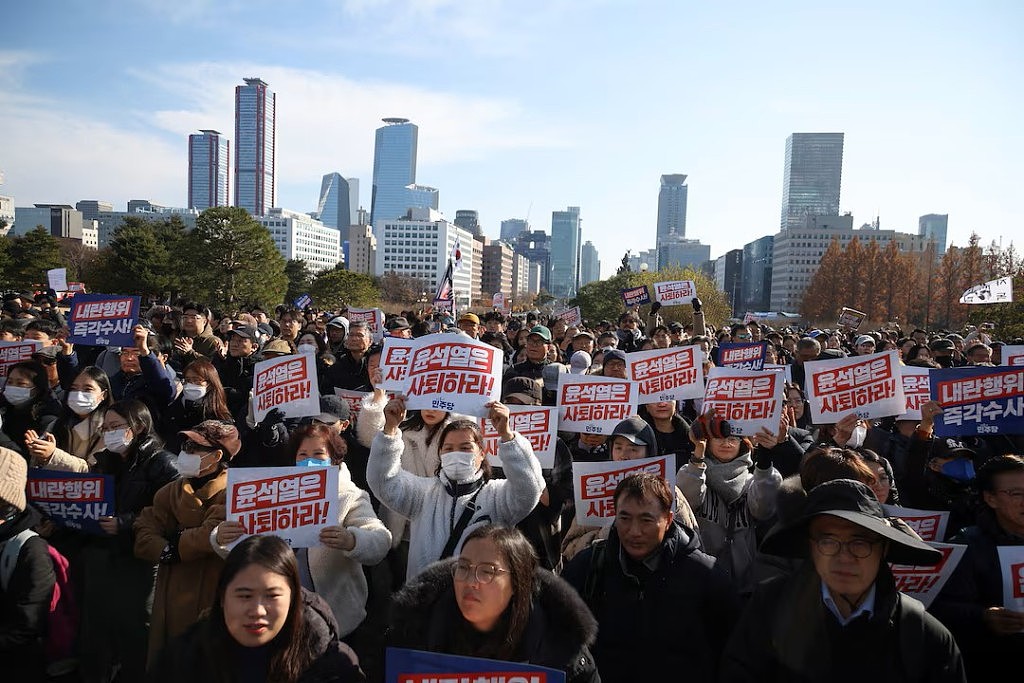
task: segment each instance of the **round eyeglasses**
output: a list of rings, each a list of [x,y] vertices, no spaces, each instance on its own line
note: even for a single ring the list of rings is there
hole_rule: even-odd
[[[849,541],[843,542],[831,537],[827,537],[812,538],[818,551],[825,556],[836,556],[845,548],[852,556],[858,559],[863,559],[869,557],[873,551],[874,546],[881,541],[874,541],[863,539],[853,539]]]
[[[475,564],[459,560],[452,567],[452,572],[453,578],[457,581],[470,581],[472,576],[474,581],[478,583],[485,584],[491,583],[500,573],[509,573],[509,571],[491,563],[483,563]]]

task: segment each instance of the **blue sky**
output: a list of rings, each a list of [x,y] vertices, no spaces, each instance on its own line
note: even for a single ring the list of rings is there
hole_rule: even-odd
[[[361,202],[369,209],[374,130],[385,116],[407,117],[421,127],[417,182],[440,188],[441,210],[452,219],[457,209],[476,208],[489,235],[497,236],[501,219],[527,216],[534,227],[550,231],[551,211],[580,205],[585,237],[599,249],[603,276],[610,275],[625,251],[653,248],[660,174],[689,175],[688,235],[710,244],[713,258],[778,229],[785,139],[792,132],[845,132],[841,209],[853,213],[857,226],[880,215],[882,227],[913,232],[924,213],[949,213],[951,242],[963,245],[972,231],[1005,245],[1022,233],[1015,199],[1024,185],[1024,82],[1024,4],[1016,2],[697,2],[662,0],[158,0],[56,0],[12,3],[5,9],[5,39],[0,51],[0,167],[7,179],[0,192],[14,197],[16,206],[103,198],[122,210],[130,197],[181,207],[187,200],[187,134],[212,127],[233,138],[233,88],[248,76],[260,76],[278,95],[277,205],[298,211],[313,210],[322,174],[333,171],[361,178]]]

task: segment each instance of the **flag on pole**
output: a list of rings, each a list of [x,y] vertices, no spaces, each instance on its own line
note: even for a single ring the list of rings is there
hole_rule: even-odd
[[[449,261],[454,270],[459,270],[462,265],[462,256],[460,238],[457,236],[449,257]]]
[[[453,300],[453,262],[449,260],[445,273],[440,282],[434,297],[434,304],[439,308],[446,308],[451,311]]]
[[[1012,282],[1012,277],[1003,277],[974,286],[965,291],[958,302],[964,304],[977,304],[1008,303],[1013,301]]]

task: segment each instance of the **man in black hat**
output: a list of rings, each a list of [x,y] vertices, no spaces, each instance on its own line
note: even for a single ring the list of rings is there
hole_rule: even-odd
[[[888,519],[871,490],[860,482],[839,478],[814,487],[788,519],[781,520],[765,537],[760,550],[776,556],[806,559],[795,573],[759,585],[728,642],[722,660],[721,681],[920,681],[962,683],[966,680],[960,651],[946,627],[924,610],[922,603],[898,591],[888,563],[931,566],[942,560],[942,553],[924,542],[900,520]]]
[[[385,324],[385,328],[387,332],[388,336],[407,339],[412,337],[411,327],[407,319],[403,316],[397,316],[388,320]]]
[[[259,345],[257,328],[247,325],[239,325],[227,331],[227,352],[225,356],[215,356],[213,362],[225,391],[229,410],[236,420],[244,416],[247,411],[249,395],[253,387],[253,369],[258,359]]]

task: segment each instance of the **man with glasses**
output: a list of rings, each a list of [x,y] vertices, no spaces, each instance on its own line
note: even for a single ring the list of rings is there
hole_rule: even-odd
[[[503,380],[503,384],[514,377],[525,377],[536,380],[543,379],[543,369],[549,363],[548,356],[548,348],[552,341],[552,332],[544,325],[535,325],[530,330],[526,338],[525,353],[526,359],[511,366],[505,373]]]
[[[875,339],[870,335],[864,334],[857,337],[854,347],[854,355],[860,356],[869,355],[875,353],[876,345]]]

